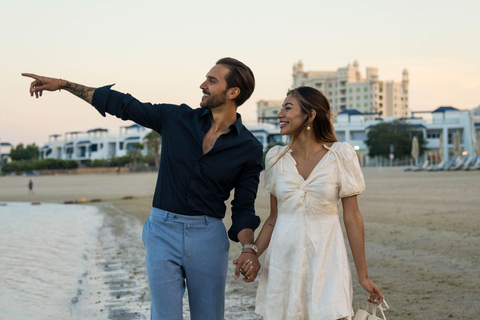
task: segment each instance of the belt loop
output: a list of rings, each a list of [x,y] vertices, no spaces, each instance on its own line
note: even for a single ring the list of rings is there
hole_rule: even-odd
[[[205,216],[205,225],[208,226],[208,218],[209,217]]]
[[[167,212],[166,210],[165,213],[164,222],[167,221],[169,214],[168,210]]]

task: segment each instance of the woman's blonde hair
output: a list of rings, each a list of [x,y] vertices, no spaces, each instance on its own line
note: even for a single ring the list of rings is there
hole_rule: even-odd
[[[322,92],[314,88],[303,86],[288,91],[286,96],[294,96],[299,102],[302,113],[308,115],[304,122],[293,135],[289,144],[282,154],[278,157],[273,165],[289,151],[302,131],[308,126],[310,126],[315,138],[319,142],[325,143],[338,142],[333,125],[333,118],[329,102]],[[315,110],[316,114],[314,119],[310,122],[311,110]]]

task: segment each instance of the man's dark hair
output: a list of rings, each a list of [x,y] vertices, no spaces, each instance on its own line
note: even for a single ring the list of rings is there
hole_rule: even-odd
[[[239,95],[234,100],[237,106],[242,105],[245,101],[249,99],[254,90],[255,86],[255,80],[254,75],[250,68],[243,63],[235,59],[227,57],[228,58],[223,58],[217,61],[216,65],[220,64],[225,66],[230,70],[226,76],[227,90],[234,87],[238,87],[240,91]]]

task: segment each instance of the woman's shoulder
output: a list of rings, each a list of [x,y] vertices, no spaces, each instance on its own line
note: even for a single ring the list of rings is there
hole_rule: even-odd
[[[276,145],[269,149],[265,157],[266,163],[272,162],[273,163],[277,161],[277,157],[281,155],[285,150],[288,147],[286,146]]]
[[[349,144],[346,142],[334,142],[331,148],[335,150],[339,156],[345,160],[349,160],[355,157],[356,157],[356,152],[354,148]]]
[[[282,153],[287,147],[288,146],[276,145],[269,149],[267,153],[267,157],[270,157],[278,155]]]

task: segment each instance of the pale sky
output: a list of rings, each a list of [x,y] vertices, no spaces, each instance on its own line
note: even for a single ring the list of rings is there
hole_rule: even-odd
[[[305,70],[336,70],[358,60],[363,77],[367,66],[378,67],[380,80],[400,81],[403,68],[407,68],[410,76],[410,110],[433,110],[440,106],[450,105],[460,109],[471,109],[480,106],[480,1],[409,0],[399,1],[323,1],[285,0],[189,1],[185,0],[167,1],[84,0],[80,1],[50,0],[0,1],[1,58],[0,63],[0,142],[44,145],[51,134],[63,134],[69,131],[85,131],[95,128],[108,128],[110,133],[118,133],[119,127],[132,124],[110,116],[103,118],[94,108],[67,92],[45,92],[43,97],[37,100],[28,95],[30,80],[19,75],[25,72],[60,78],[93,87],[116,83],[115,90],[129,93],[143,102],[187,104],[194,108],[198,107],[202,93],[199,87],[206,74],[219,58],[229,56],[239,59],[252,68],[257,83],[254,95],[238,109],[245,121],[256,119],[256,103],[260,100],[283,100],[292,83],[292,66],[299,60],[303,60]]]

